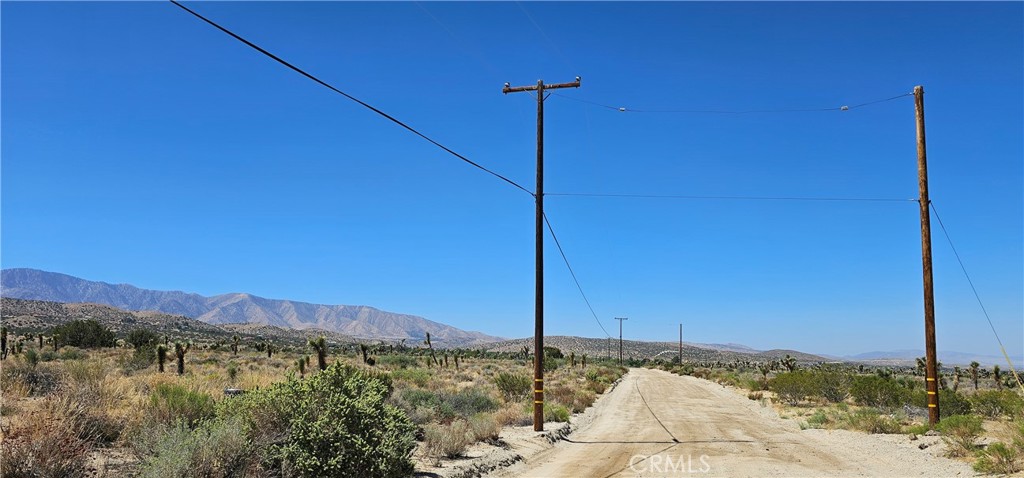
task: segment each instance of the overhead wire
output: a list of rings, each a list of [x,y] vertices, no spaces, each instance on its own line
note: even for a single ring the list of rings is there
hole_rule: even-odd
[[[845,197],[797,197],[753,196],[731,196],[675,195],[633,194],[578,193],[545,193],[546,196],[583,197],[616,198],[659,199],[681,199],[704,200],[756,200],[779,201],[802,201],[863,202],[908,202],[917,201],[917,199],[877,198]]]
[[[880,103],[886,102],[913,95],[912,92],[883,99],[875,100],[849,106],[843,105],[835,107],[813,108],[789,108],[746,110],[687,109],[641,109],[622,106],[616,106],[559,93],[551,93],[556,96],[620,112],[633,113],[676,113],[699,114],[747,114],[770,113],[813,112],[846,111]]]
[[[591,303],[584,292],[582,287],[555,233],[546,213],[544,213],[543,218],[560,254],[568,269],[580,293],[598,325],[605,334],[609,339],[611,336],[604,327],[595,311]]]
[[[375,107],[339,89],[268,51],[187,7],[175,0],[169,0],[170,2],[203,21],[292,70],[321,85],[333,91],[387,119],[418,136],[459,159],[487,173],[492,175],[517,188],[533,196],[533,192],[512,180],[479,164],[456,152],[394,117]]]
[[[1014,377],[1022,391],[1024,391],[1024,384],[1005,348],[994,325],[966,268],[962,259],[953,243],[949,234],[941,219],[933,202],[929,201],[929,205],[939,224],[946,238],[949,245],[952,250],[975,297],[995,337],[1003,355]]]

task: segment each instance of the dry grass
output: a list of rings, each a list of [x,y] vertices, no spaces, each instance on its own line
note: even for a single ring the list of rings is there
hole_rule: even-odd
[[[179,419],[192,417],[191,426],[197,426],[208,413],[203,411],[206,396],[212,402],[224,400],[224,388],[262,389],[298,373],[294,363],[309,352],[303,349],[279,353],[268,359],[264,353],[244,350],[236,355],[227,350],[192,349],[185,357],[185,374],[177,376],[175,359],[170,355],[161,374],[155,364],[141,368],[131,348],[114,348],[62,354],[47,354],[51,360],[32,365],[21,354],[0,362],[0,386],[3,390],[0,415],[4,476],[20,476],[17,470],[31,470],[41,476],[81,476],[90,459],[107,456],[136,457],[132,469],[143,463],[143,472],[155,466],[151,458],[152,449],[137,445],[142,436],[174,427]],[[532,377],[532,364],[521,360],[463,358],[457,371],[451,358],[449,368],[428,367],[423,357],[381,356],[374,368],[363,364],[361,358],[334,356],[328,362],[338,361],[391,374],[394,390],[392,401],[425,429],[421,453],[434,458],[459,456],[474,442],[497,443],[503,426],[530,426],[532,394],[503,394],[494,380],[501,373]],[[587,369],[562,367],[546,373],[547,397],[551,409],[583,411],[625,370],[591,365]],[[233,380],[228,371],[229,364],[237,371]],[[316,373],[315,361],[305,375]],[[414,407],[406,396],[420,401]]]

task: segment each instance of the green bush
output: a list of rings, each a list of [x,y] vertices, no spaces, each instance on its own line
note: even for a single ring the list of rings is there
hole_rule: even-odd
[[[989,418],[999,419],[1006,415],[1010,420],[1015,420],[1020,417],[1024,416],[1024,397],[1022,397],[1012,390],[986,390],[978,392],[971,396],[969,400],[974,412]]]
[[[972,405],[969,399],[962,394],[948,389],[939,390],[939,401],[940,419],[956,415],[966,415],[972,413]],[[924,389],[911,391],[911,404],[918,407],[927,409],[927,394]]]
[[[125,342],[132,345],[136,349],[148,346],[155,346],[160,338],[157,334],[146,329],[134,329],[126,335]]]
[[[264,389],[250,392],[242,396],[224,401],[218,410],[220,418],[239,417],[250,443],[260,456],[260,461],[267,475],[288,474],[313,477],[344,476],[405,477],[414,472],[410,456],[415,447],[414,426],[403,411],[385,402],[393,391],[388,374],[370,372],[336,362],[319,373],[303,380],[293,378]]]
[[[949,456],[965,456],[971,453],[975,448],[975,442],[983,430],[982,422],[982,418],[974,415],[954,415],[940,421],[936,427],[937,430],[942,433],[944,441],[948,444],[949,448],[948,453]]]
[[[77,320],[56,326],[53,330],[53,335],[58,344],[62,346],[67,345],[84,348],[107,347],[113,347],[116,342],[116,335],[111,330],[94,320]]]
[[[81,350],[77,348],[73,347],[65,347],[60,349],[58,357],[62,360],[68,361],[77,360],[81,360],[87,358],[87,354]]]
[[[976,453],[977,459],[973,465],[973,469],[981,473],[1007,475],[1024,470],[1024,466],[1021,465],[1023,450],[1016,447],[999,442],[994,442]]]
[[[243,433],[241,423],[236,419],[206,421],[193,431],[182,422],[172,427],[155,431],[148,431],[150,437],[143,440],[149,446],[141,450],[145,457],[140,475],[142,478],[185,477],[220,478],[250,475],[256,465],[252,451]]]
[[[392,379],[400,380],[414,384],[420,387],[426,386],[432,376],[433,376],[430,370],[422,368],[400,368],[391,372]]]
[[[910,401],[910,392],[894,380],[873,375],[854,377],[851,385],[850,392],[856,402],[862,405],[871,407],[894,408],[902,406]]]
[[[843,370],[829,368],[818,370],[813,372],[813,378],[817,383],[817,393],[823,398],[832,403],[837,403],[842,402],[850,395],[850,389],[853,377],[849,372]]]
[[[817,395],[819,391],[818,385],[811,373],[804,371],[789,372],[782,373],[773,378],[769,382],[769,389],[775,393],[781,399],[793,405],[795,405],[806,398]]]
[[[530,389],[532,380],[528,375],[522,374],[499,372],[494,379],[495,384],[506,400],[511,401],[521,399],[529,396]]]
[[[405,369],[418,367],[418,362],[415,357],[408,355],[384,355],[376,358],[376,363],[379,365],[385,366],[391,369]]]
[[[874,434],[892,434],[901,433],[902,428],[899,422],[893,418],[889,416],[881,414],[878,410],[870,408],[864,408],[856,411],[849,416],[848,420],[852,428]]]
[[[545,422],[568,422],[570,418],[571,412],[564,406],[546,401],[543,405],[544,419]],[[532,412],[532,403],[530,406]]]
[[[215,411],[213,398],[209,395],[198,391],[192,390],[180,385],[167,383],[162,383],[157,385],[150,398],[150,406],[151,416],[160,423],[171,425],[181,421],[189,428],[193,428],[201,422],[214,416]]]

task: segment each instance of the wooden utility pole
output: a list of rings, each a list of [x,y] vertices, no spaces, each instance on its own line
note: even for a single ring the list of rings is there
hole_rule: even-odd
[[[577,76],[574,82],[549,85],[545,85],[543,80],[538,80],[535,86],[511,87],[507,82],[502,89],[503,94],[527,91],[536,91],[537,107],[537,170],[535,198],[536,207],[535,228],[536,235],[535,242],[536,277],[535,282],[535,346],[534,375],[534,393],[533,422],[535,431],[543,431],[543,294],[543,228],[544,222],[543,199],[543,127],[545,90],[564,88],[579,88],[581,78]]]
[[[935,337],[934,297],[933,284],[930,215],[930,205],[928,184],[924,114],[924,91],[921,85],[914,88],[919,183],[920,199],[919,197],[922,245],[925,330],[926,350],[926,386],[928,401],[929,423],[935,425],[939,421],[938,376]]]
[[[619,357],[618,361],[620,366],[622,364],[623,354],[622,340],[623,336],[622,331],[622,327],[623,321],[628,320],[628,318],[615,317],[615,320],[619,320],[620,324],[619,351]]]
[[[683,361],[683,327],[681,323],[679,325],[679,364],[682,365]]]

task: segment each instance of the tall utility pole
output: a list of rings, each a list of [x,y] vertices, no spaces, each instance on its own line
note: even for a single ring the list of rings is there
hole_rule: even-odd
[[[618,361],[620,366],[622,363],[623,356],[622,337],[623,339],[622,331],[622,327],[623,321],[628,320],[628,318],[617,317],[614,319],[620,321],[620,325],[619,348],[619,357]]]
[[[545,97],[545,90],[564,88],[578,88],[580,84],[580,77],[576,77],[575,82],[549,85],[545,85],[543,80],[538,80],[536,86],[510,87],[509,82],[505,84],[502,91],[504,94],[527,91],[536,91],[537,107],[537,173],[535,197],[536,207],[536,216],[535,220],[536,238],[535,320],[534,398],[533,421],[535,431],[543,431],[543,292],[543,226],[544,222],[543,201],[543,109]]]
[[[935,332],[934,301],[930,219],[930,205],[928,185],[924,113],[924,88],[917,85],[914,89],[918,166],[920,199],[919,197],[922,244],[925,330],[926,350],[926,386],[928,401],[929,423],[933,425],[938,423],[940,414],[939,410]]]
[[[682,365],[683,361],[683,327],[681,323],[679,325],[679,364]]]

